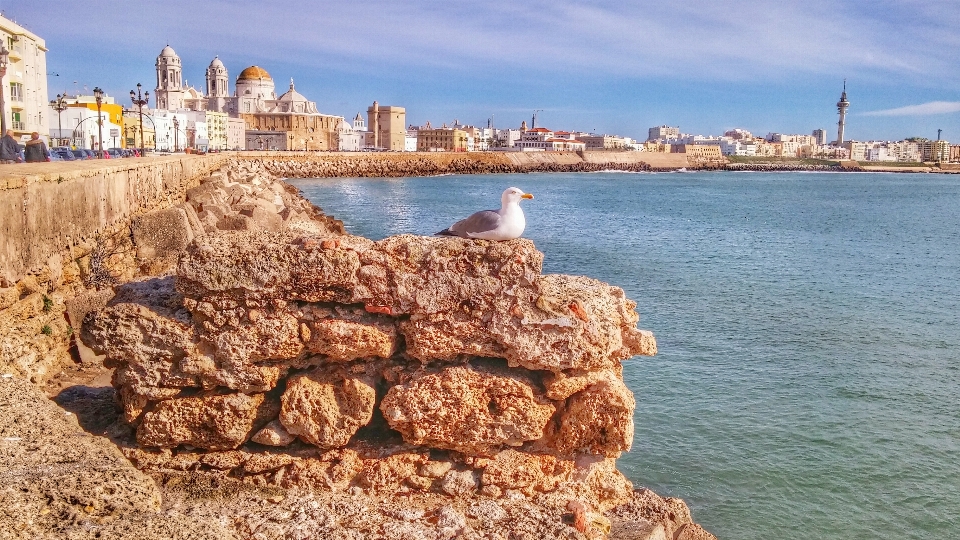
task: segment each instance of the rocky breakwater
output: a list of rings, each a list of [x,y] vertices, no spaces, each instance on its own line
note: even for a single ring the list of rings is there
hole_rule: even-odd
[[[176,275],[124,285],[107,308],[86,317],[82,339],[106,358],[133,441],[125,453],[136,465],[164,482],[181,470],[266,489],[283,489],[290,498],[282,519],[236,518],[240,536],[386,538],[713,538],[692,521],[685,503],[634,488],[616,468],[615,459],[632,446],[635,398],[623,382],[621,361],[657,352],[653,334],[637,329],[638,313],[620,289],[589,278],[541,274],[542,256],[528,239],[498,242],[402,235],[378,241],[331,232],[239,231],[196,239],[179,259]],[[344,510],[343,501],[367,501],[359,513]],[[323,503],[293,493],[327,494]]]
[[[656,167],[644,161],[635,160],[629,161],[587,161],[578,153],[557,153],[550,156],[551,160],[533,158],[529,156],[511,156],[498,152],[477,153],[400,153],[324,154],[287,154],[281,153],[259,154],[241,154],[238,158],[268,173],[288,178],[359,177],[393,177],[432,176],[448,174],[493,174],[549,172],[594,172],[608,170],[643,172],[662,170],[675,170],[678,166]]]

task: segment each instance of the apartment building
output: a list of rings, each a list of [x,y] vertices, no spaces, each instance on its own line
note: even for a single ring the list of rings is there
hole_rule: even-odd
[[[0,40],[8,52],[8,63],[5,74],[2,78],[2,92],[3,102],[2,113],[5,127],[13,130],[17,139],[28,139],[30,134],[35,131],[47,139],[49,116],[45,41],[28,30],[7,18],[0,16]]]

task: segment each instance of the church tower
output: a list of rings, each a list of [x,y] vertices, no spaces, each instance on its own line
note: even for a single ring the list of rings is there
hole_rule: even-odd
[[[157,109],[174,110],[184,108],[184,97],[182,77],[182,67],[180,58],[168,44],[162,50],[156,61],[157,81],[157,86],[155,90]]]
[[[235,112],[231,110],[228,88],[228,73],[222,61],[216,56],[206,70],[206,109],[210,111],[223,112]]]
[[[228,74],[224,64],[220,61],[218,57],[215,57],[207,69],[206,74],[206,92],[208,97],[214,98],[229,97],[228,88]]]
[[[837,146],[842,146],[844,140],[845,118],[846,111],[850,104],[847,98],[846,89],[846,81],[844,81],[843,91],[840,100],[837,105],[839,115],[838,130]]]

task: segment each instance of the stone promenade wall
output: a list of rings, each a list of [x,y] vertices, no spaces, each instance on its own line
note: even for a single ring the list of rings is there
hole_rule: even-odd
[[[226,154],[202,156],[178,156],[110,161],[60,162],[0,166],[0,286],[8,286],[18,281],[26,274],[47,265],[50,258],[64,252],[143,213],[177,204],[183,201],[185,190],[196,185],[201,177],[219,168],[225,162]]]

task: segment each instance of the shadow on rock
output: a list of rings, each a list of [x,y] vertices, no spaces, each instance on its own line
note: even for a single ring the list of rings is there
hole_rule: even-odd
[[[109,386],[103,387],[94,387],[82,385],[75,385],[64,389],[53,399],[60,407],[75,414],[81,428],[92,434],[101,435],[110,435],[107,429],[117,422],[120,412],[115,401],[115,389]]]

